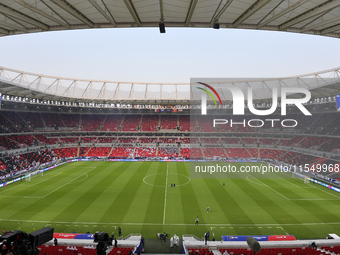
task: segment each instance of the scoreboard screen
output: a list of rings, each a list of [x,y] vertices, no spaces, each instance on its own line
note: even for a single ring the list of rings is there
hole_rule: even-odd
[[[340,111],[340,94],[338,95],[336,95],[337,109],[337,111]]]

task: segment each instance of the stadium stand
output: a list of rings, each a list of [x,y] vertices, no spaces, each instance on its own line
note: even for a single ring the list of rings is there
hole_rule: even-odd
[[[226,150],[230,158],[250,158],[251,156],[246,149],[240,148],[227,148]]]
[[[101,124],[104,122],[106,115],[95,115],[86,114],[82,115],[81,114],[82,127],[83,127],[82,129],[86,131],[96,131],[100,129],[102,129],[103,125]]]
[[[80,115],[78,114],[60,114],[62,122],[63,122],[65,127],[73,128],[77,128],[79,127],[80,119]]]
[[[78,148],[74,147],[70,148],[63,148],[53,149],[54,153],[57,155],[61,158],[70,158],[75,157],[77,156]]]
[[[300,248],[299,247],[295,248],[267,248],[261,249],[261,251],[255,254],[264,255],[317,255],[326,254],[328,253],[309,247],[304,247]],[[221,254],[226,254],[225,252],[227,251],[229,255],[246,254],[253,254],[253,251],[249,248],[231,248],[229,249],[220,249]]]
[[[93,147],[88,151],[87,156],[90,157],[107,157],[109,154],[111,150],[111,148],[109,147]]]
[[[160,148],[159,147],[157,156],[160,157],[164,157],[171,158],[178,157],[179,151],[177,147],[163,147],[165,148]]]
[[[160,130],[161,129],[176,129],[177,127],[177,115],[173,116],[175,115],[168,115],[170,116],[163,115],[165,116],[161,116]]]
[[[3,118],[1,118],[1,113],[0,116],[0,123],[3,123],[8,129],[8,130],[20,132],[29,132],[30,130],[29,126],[21,116],[16,112],[2,112],[3,116]]]
[[[285,152],[280,150],[264,149],[260,149],[260,158],[275,159],[276,159],[283,155]]]
[[[120,126],[122,121],[124,117],[123,115],[108,115],[105,120],[103,124],[103,128],[101,129],[104,131],[117,131]]]
[[[139,142],[142,143],[154,143],[157,139],[158,138],[144,137],[142,138],[140,138]]]
[[[138,158],[141,157],[155,157],[156,155],[156,148],[142,147],[137,147],[134,152],[134,157]]]
[[[63,127],[64,125],[61,118],[59,114],[49,113],[42,113],[42,118],[45,123],[45,126],[48,127]]]
[[[32,136],[28,135],[16,136],[18,135],[14,135],[10,137],[12,138],[11,139],[15,141],[18,144],[22,145],[33,146],[38,144],[38,141]]]
[[[139,124],[141,119],[141,116],[139,115],[126,115],[124,118],[123,125],[121,131],[137,131],[138,129]]]
[[[141,131],[147,131],[151,132],[156,131],[158,130],[159,122],[159,116],[157,115],[144,115],[143,114],[142,119]]]
[[[78,246],[57,246],[47,245],[43,245],[38,247],[39,251],[40,249],[40,254],[51,255],[55,255],[59,254],[68,255],[80,254],[85,255],[93,255],[97,254],[96,246],[92,245]],[[127,247],[114,247],[106,254],[114,255],[118,254],[119,255],[129,255],[131,248]]]
[[[130,157],[132,156],[134,152],[134,148],[132,147],[116,147],[114,148],[113,148],[109,156],[109,157],[116,158],[125,158]]]
[[[6,149],[12,149],[19,148],[18,144],[11,138],[13,137],[0,137],[0,146],[5,148]]]
[[[190,148],[180,148],[180,152],[182,157],[185,158],[190,158]]]
[[[40,113],[26,112],[20,112],[19,114],[22,118],[30,127],[34,129],[35,128],[41,128],[45,127],[41,117],[41,115]]]
[[[215,126],[214,128],[213,125],[213,116],[208,116],[198,115],[200,116],[196,116],[198,127],[200,132],[216,132]]]
[[[184,132],[190,132],[190,116],[186,115],[179,115],[179,120],[180,130]]]
[[[226,153],[225,153],[223,148],[203,148],[203,150],[205,157],[209,158],[220,157],[225,158],[227,157]]]

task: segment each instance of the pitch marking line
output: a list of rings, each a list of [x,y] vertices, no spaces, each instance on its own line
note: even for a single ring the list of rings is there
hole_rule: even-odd
[[[31,185],[29,184],[23,186],[34,186],[43,182],[50,179],[55,177],[63,173],[61,172],[51,177],[45,179],[41,181]]]
[[[304,201],[302,200],[309,201],[326,201],[337,200],[339,199],[289,199],[293,201],[298,200],[298,201],[300,200]]]
[[[85,173],[86,174],[82,174],[86,176],[85,179],[82,179],[72,183],[70,184],[73,184],[81,182],[87,179],[88,177],[89,176]]]
[[[8,188],[3,189],[5,190],[0,191],[0,194],[4,192],[12,189],[24,184],[25,183],[20,183],[22,184],[19,184],[15,186]],[[7,197],[9,196],[5,196],[3,197]],[[1,194],[0,196],[2,197]]]
[[[95,167],[92,168],[92,169],[84,173],[84,174],[80,175],[74,179],[61,186],[50,192],[41,198],[44,198],[58,190],[71,183],[79,178],[85,174],[89,173],[90,172],[94,170],[95,169],[97,168]]]
[[[265,186],[269,188],[286,199],[289,200],[291,200],[285,196],[268,185],[264,183],[256,178],[250,175],[248,175],[252,177],[261,183]]]
[[[312,188],[316,188],[324,192],[337,198],[338,199],[320,199],[322,198],[316,199],[291,199],[285,196],[268,185],[262,182],[256,178],[250,175],[246,177],[247,180],[255,184],[262,185],[260,186],[265,186],[269,188],[286,199],[292,201],[300,201],[298,200],[305,201],[329,201],[336,200],[340,199],[340,197],[337,196],[328,192],[317,187],[314,187],[310,184],[307,184],[313,187]],[[255,179],[261,183],[257,183],[252,181],[248,178],[249,176]]]
[[[163,225],[165,224],[166,208],[166,204],[167,190],[168,174],[168,162],[167,164],[167,168],[166,177],[165,192],[164,206],[163,221]]]
[[[43,197],[31,196],[7,196],[1,195],[0,198],[41,198]]]
[[[62,224],[76,224],[81,225],[85,224],[90,225],[133,225],[156,226],[160,226],[162,225],[173,226],[194,226],[197,224],[193,223],[178,223],[174,224],[168,223],[169,224],[155,223],[113,223],[115,222],[110,223],[86,222],[70,222],[48,221],[43,221],[27,220],[5,219],[0,219],[0,221],[19,222],[33,223],[37,223]],[[209,226],[223,226],[232,228],[237,227],[250,227],[248,226],[263,228],[261,227],[272,226],[309,226],[330,225],[340,225],[340,222],[334,222],[322,223],[318,222],[320,223],[286,223],[280,224],[276,223],[272,224],[267,223],[261,224],[262,223],[256,224],[210,224],[201,223],[198,225]],[[64,225],[67,226],[71,226],[69,225]],[[283,228],[281,227],[280,228],[283,230]]]
[[[250,175],[249,174],[246,178],[248,181],[261,186],[266,186],[266,185],[262,183],[258,183],[251,180],[249,178]],[[257,180],[256,177],[255,179]],[[254,178],[254,177],[253,176],[253,178]]]
[[[143,178],[143,182],[148,185],[151,186],[163,188],[166,186],[157,185],[153,184],[147,182],[146,179],[151,176],[163,174],[165,173],[154,173],[156,174],[151,174],[146,176]],[[189,182],[190,184],[191,179],[187,176],[182,174],[172,173],[167,173],[170,174],[186,177],[189,180],[185,183],[183,184],[179,184],[175,187],[180,187],[188,184]]]
[[[328,194],[337,198],[338,199],[340,199],[340,197],[335,195],[335,194],[330,193],[325,190],[320,188],[314,185],[319,185],[317,184],[313,184],[313,185],[309,183],[308,185],[309,185],[314,188],[318,189]]]
[[[299,188],[304,188],[302,189],[311,188],[309,187],[303,187],[294,183],[290,181],[285,178],[278,177],[278,178],[283,180]]]
[[[0,195],[0,197],[5,197],[22,198],[44,198],[58,190],[71,183],[79,178],[84,175],[88,175],[86,174],[94,170],[95,168],[96,170],[96,167],[92,167],[94,168],[90,168],[92,169],[88,171],[83,174],[80,175],[72,180],[61,186],[50,192],[43,196],[13,196],[6,196]],[[17,187],[16,185],[15,187]],[[7,190],[9,190],[8,188]]]

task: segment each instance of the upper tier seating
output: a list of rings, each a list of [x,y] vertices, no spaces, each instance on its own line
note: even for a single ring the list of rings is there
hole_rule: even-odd
[[[142,131],[149,131],[153,132],[158,130],[157,126],[158,128],[159,115],[143,115],[142,119],[141,130]]]
[[[66,127],[77,128],[79,127],[80,123],[80,115],[78,114],[60,114],[60,115],[63,120],[63,123],[64,121]]]
[[[165,116],[167,115],[162,115],[161,118],[161,125],[160,123],[161,129],[176,129],[177,125],[177,115],[171,115]]]
[[[186,132],[190,132],[190,116],[188,115],[179,115],[179,123],[181,130],[181,131]]]
[[[26,112],[20,112],[19,114],[25,121],[25,122],[33,128],[43,128],[44,126],[40,113]]]
[[[51,113],[43,113],[41,114],[43,118],[43,119],[45,122],[46,127],[63,127],[64,125],[59,114]]]
[[[82,129],[86,131],[94,131],[101,130],[103,126],[102,123],[104,122],[106,115],[90,115],[84,114],[80,117],[82,117]]]
[[[106,118],[104,124],[103,122],[103,126],[102,130],[105,131],[117,131],[119,126],[120,126],[123,119],[123,115],[108,115]]]
[[[123,124],[121,131],[136,131],[139,129],[137,129],[139,125],[141,117],[140,115],[126,115],[124,119]]]

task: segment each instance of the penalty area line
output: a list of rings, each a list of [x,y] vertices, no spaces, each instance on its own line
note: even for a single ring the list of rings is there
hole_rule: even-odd
[[[78,179],[85,174],[86,174],[94,170],[95,169],[97,168],[95,167],[90,170],[82,174],[68,182],[52,191],[48,193],[44,196],[41,198],[44,198],[60,189],[69,184]]]

